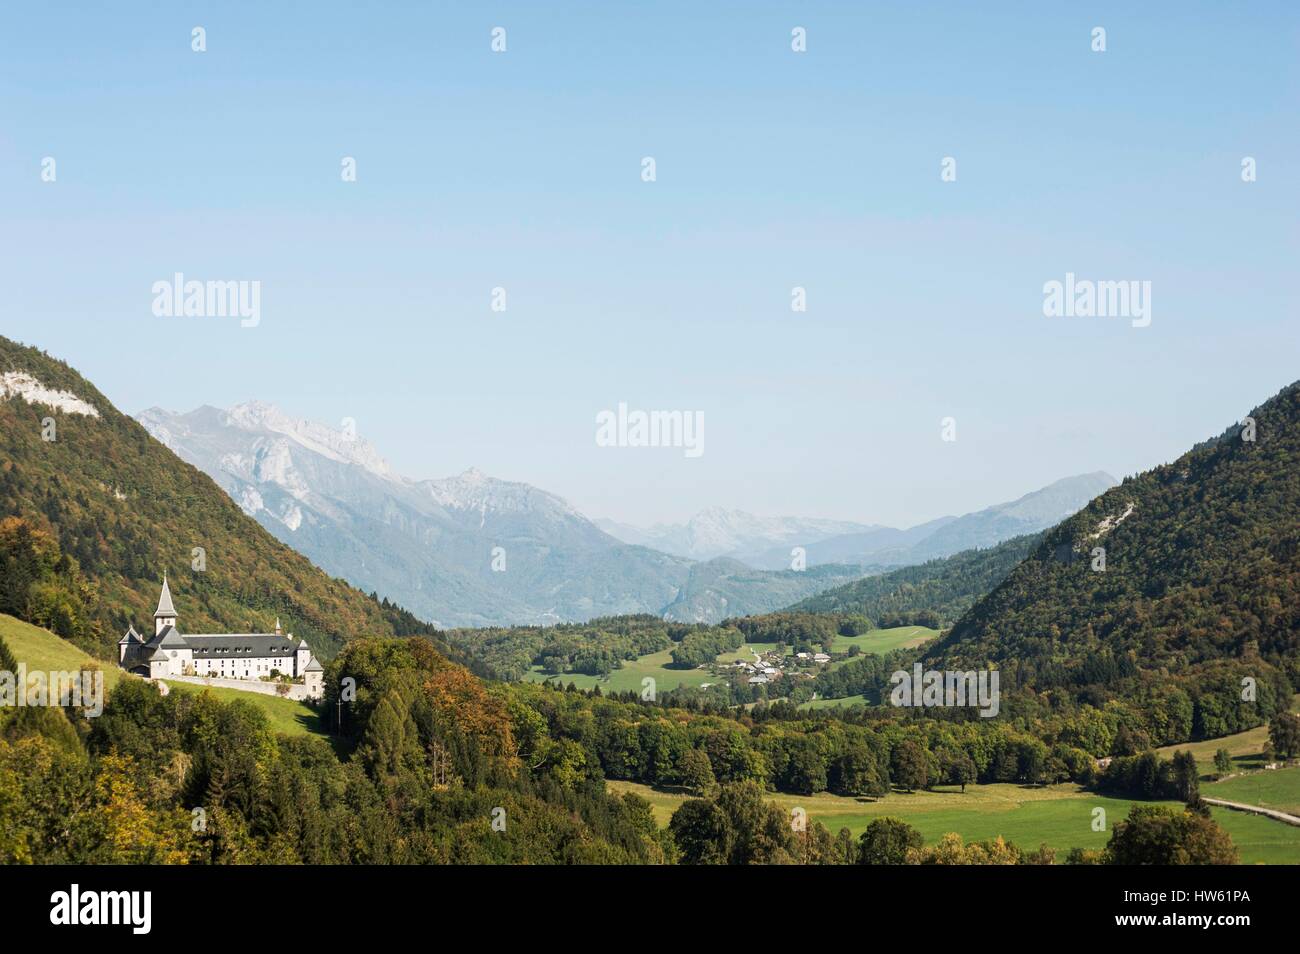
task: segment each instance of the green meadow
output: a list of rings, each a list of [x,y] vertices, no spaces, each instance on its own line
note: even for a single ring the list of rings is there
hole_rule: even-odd
[[[837,653],[847,652],[855,645],[863,652],[881,655],[897,649],[917,647],[938,636],[940,631],[920,626],[906,626],[887,629],[877,629],[855,637],[837,635],[832,648]]]
[[[697,687],[707,683],[718,683],[724,681],[719,677],[715,676],[706,669],[669,669],[671,662],[671,649],[624,661],[622,668],[615,670],[605,677],[571,673],[555,675],[545,673],[536,667],[524,676],[526,680],[542,682],[551,681],[562,686],[572,684],[586,691],[598,685],[603,693],[629,691],[642,692],[642,678],[650,677],[656,679],[656,691],[667,691],[684,686]]]
[[[1204,797],[1218,798],[1271,809],[1300,816],[1300,766],[1274,770],[1256,771],[1226,779],[1222,781],[1202,784],[1201,793]]]
[[[327,732],[316,712],[303,702],[224,687],[203,686],[173,682],[166,682],[170,690],[185,693],[208,692],[223,702],[239,701],[248,703],[263,711],[274,731],[288,735],[315,735],[326,736]]]
[[[77,671],[86,669],[103,671],[106,688],[111,689],[125,673],[109,661],[96,659],[72,644],[48,631],[24,622],[6,614],[0,614],[0,636],[8,646],[19,663],[25,663],[29,671]]]
[[[721,654],[717,658],[717,663],[732,663],[740,661],[753,662],[755,653],[764,654],[775,651],[778,644],[774,642],[750,642],[743,645],[737,650]],[[793,655],[795,649],[787,644],[784,655],[788,656]]]
[[[1268,740],[1268,726],[1260,726],[1240,733],[1211,740],[1185,743],[1161,748],[1156,750],[1163,758],[1171,758],[1176,751],[1190,751],[1194,756],[1203,775],[1211,774],[1214,770],[1213,762],[1216,751],[1226,749],[1232,759],[1235,771],[1259,768],[1262,764],[1262,752]],[[1300,692],[1292,697],[1292,712],[1300,712]]]
[[[831,709],[869,704],[867,697],[861,694],[844,697],[811,700],[802,704],[798,707],[800,711]]]

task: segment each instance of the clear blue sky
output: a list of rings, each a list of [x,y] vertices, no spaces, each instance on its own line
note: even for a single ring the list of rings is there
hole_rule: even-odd
[[[0,332],[69,360],[125,411],[263,399],[327,423],[351,416],[401,472],[423,478],[477,468],[559,492],[586,513],[640,522],[680,518],[706,505],[905,524],[1010,498],[1069,474],[1104,469],[1120,476],[1173,458],[1300,375],[1295,265],[1300,247],[1300,16],[1294,3],[830,3],[212,3],[8,4],[0,17]],[[150,285],[179,270],[191,278],[261,280],[262,324],[155,318]],[[618,405],[704,412],[706,453],[596,447],[595,413]],[[1043,317],[1042,284],[1065,276],[1152,281],[1152,323]],[[793,285],[808,288],[807,314],[788,308]],[[808,53],[790,52],[791,27],[807,28]],[[508,52],[489,51],[491,27],[506,27]],[[357,158],[358,182],[340,182],[341,157]],[[957,418],[958,442],[939,440],[940,418]],[[489,311],[489,291],[507,288],[508,312]],[[1241,182],[1241,157],[1257,158],[1258,182]],[[656,157],[658,182],[641,182],[641,157]],[[1106,27],[1108,52],[1091,52],[1090,29]],[[957,158],[957,182],[940,182],[942,157]],[[42,157],[57,159],[57,183],[40,181]],[[193,26],[207,29],[207,53],[190,51]]]

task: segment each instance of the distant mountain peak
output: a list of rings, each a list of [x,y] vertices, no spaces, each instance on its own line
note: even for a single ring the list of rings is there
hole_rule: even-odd
[[[308,449],[339,462],[355,464],[380,477],[394,479],[391,469],[386,461],[374,446],[356,434],[355,426],[335,428],[312,420],[291,417],[272,404],[258,400],[251,400],[226,409],[225,424],[249,431],[263,431],[282,435]]]
[[[586,518],[562,498],[528,484],[491,477],[473,466],[459,474],[446,478],[421,481],[417,484],[426,490],[439,505],[447,508],[516,513],[548,511],[567,518],[575,518],[587,523]]]

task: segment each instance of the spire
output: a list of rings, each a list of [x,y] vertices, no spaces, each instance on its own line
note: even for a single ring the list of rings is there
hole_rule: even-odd
[[[277,616],[275,624],[275,635],[281,635],[281,625],[280,620]]]
[[[164,573],[164,580],[157,609],[154,615],[156,619],[163,617],[175,618],[177,614],[174,608],[170,591],[166,576]]]

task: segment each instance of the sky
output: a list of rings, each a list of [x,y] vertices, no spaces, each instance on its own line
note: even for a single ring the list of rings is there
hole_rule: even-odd
[[[1300,7],[1290,3],[385,3],[49,3],[5,6],[0,27],[0,333],[68,360],[124,412],[268,401],[295,415],[336,424],[349,417],[402,474],[425,479],[473,468],[556,492],[588,515],[642,524],[681,520],[705,506],[905,525],[1014,498],[1065,476],[1104,469],[1119,478],[1173,459],[1300,376],[1295,264],[1300,247]],[[188,279],[260,282],[260,320],[155,315],[153,285],[180,272]],[[1044,285],[1070,274],[1088,280],[1150,282],[1150,319],[1045,316]],[[703,448],[599,446],[596,415],[619,406],[703,415]],[[792,311],[792,288],[805,288],[807,311]],[[791,49],[794,28],[805,29],[806,52]],[[1243,158],[1255,160],[1256,181],[1242,181]],[[493,288],[505,288],[505,311],[492,310]],[[344,157],[355,159],[356,181],[343,181]]]

